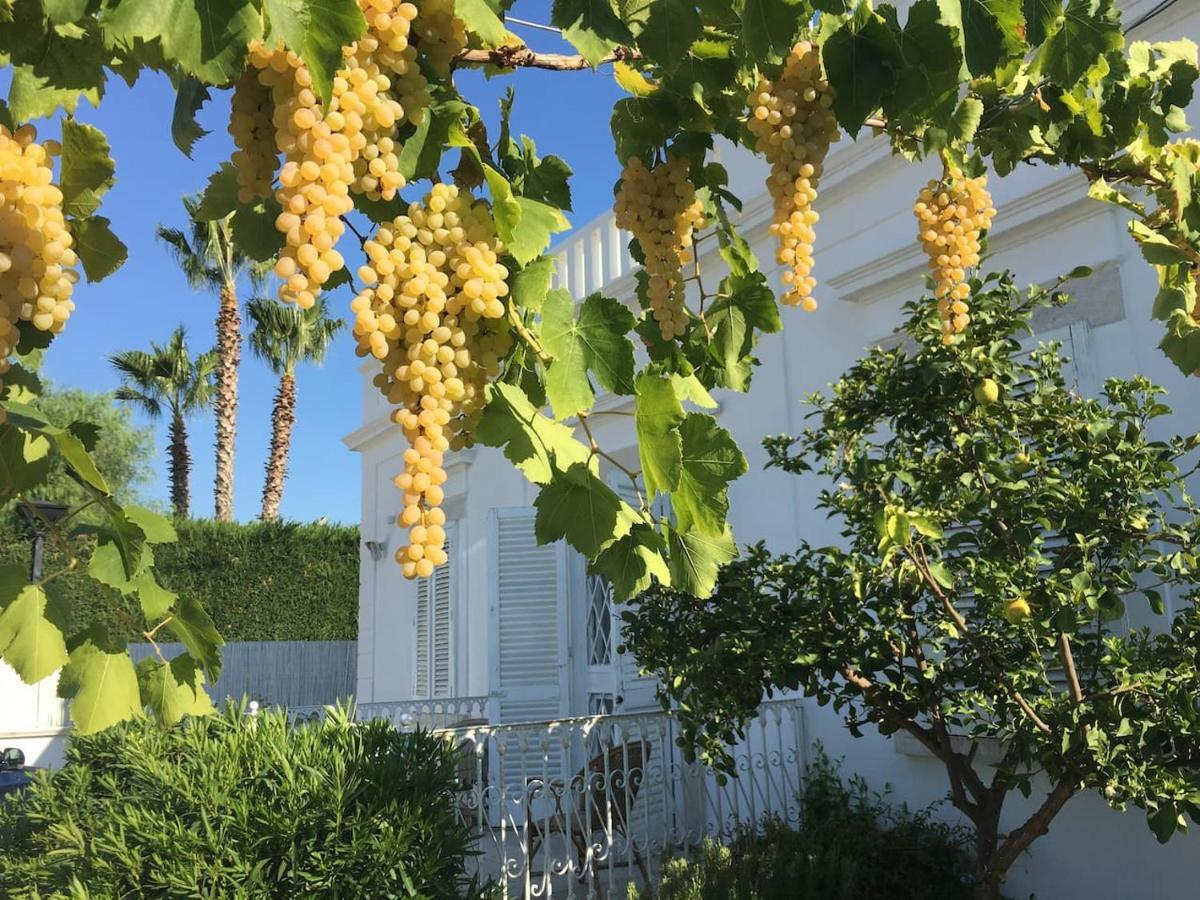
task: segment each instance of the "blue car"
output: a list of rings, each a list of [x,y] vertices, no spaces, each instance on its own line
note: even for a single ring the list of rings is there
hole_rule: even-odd
[[[0,756],[0,799],[12,794],[16,794],[31,782],[31,774],[37,769],[25,766],[25,754],[18,748],[5,748]]]

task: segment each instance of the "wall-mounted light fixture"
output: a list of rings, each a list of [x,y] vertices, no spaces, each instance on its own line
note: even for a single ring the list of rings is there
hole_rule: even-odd
[[[387,541],[366,540],[364,544],[371,555],[374,562],[379,562],[383,559],[387,549]]]

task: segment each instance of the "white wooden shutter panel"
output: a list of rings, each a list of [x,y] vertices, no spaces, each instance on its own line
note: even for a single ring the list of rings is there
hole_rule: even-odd
[[[456,531],[452,522],[446,525],[446,551],[449,557],[447,563],[437,567],[429,578],[417,580],[416,635],[414,694],[418,699],[452,697],[454,688],[452,651],[453,641],[453,608],[454,596],[453,573],[453,556],[456,543]]]
[[[534,534],[534,509],[494,509],[491,516],[493,681],[497,688],[491,721],[504,724],[561,718],[567,712],[570,695],[567,668],[566,546],[561,542],[539,547]],[[561,777],[563,767],[561,753],[552,748],[547,759],[534,741],[526,748],[500,734],[497,741],[506,741],[503,763],[505,788],[523,784],[525,776]]]

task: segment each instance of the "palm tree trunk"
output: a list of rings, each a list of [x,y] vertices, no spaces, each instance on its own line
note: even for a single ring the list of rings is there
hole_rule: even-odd
[[[233,484],[237,410],[238,402],[238,376],[241,346],[241,324],[235,286],[230,280],[221,288],[219,310],[216,322],[218,363],[215,405],[216,438],[215,497],[215,514],[218,521],[233,521]]]
[[[273,429],[262,499],[261,519],[268,521],[278,519],[286,472],[291,435],[295,420],[296,390],[294,376],[289,372],[281,376],[275,399],[272,420]]]
[[[190,489],[189,485],[191,461],[187,443],[187,434],[185,422],[182,414],[177,410],[173,412],[169,432],[169,470],[171,499],[174,515],[179,518],[187,518],[189,514],[190,498]]]

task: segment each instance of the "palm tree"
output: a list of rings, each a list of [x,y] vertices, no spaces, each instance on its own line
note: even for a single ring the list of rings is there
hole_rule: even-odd
[[[159,419],[166,411],[170,417],[168,448],[172,507],[176,517],[185,518],[189,515],[190,494],[189,483],[191,463],[186,426],[187,416],[211,405],[216,391],[215,375],[218,370],[218,357],[215,351],[206,352],[193,359],[188,352],[184,327],[180,324],[165,345],[151,344],[151,351],[127,351],[110,356],[110,362],[121,376],[123,384],[115,392],[116,398],[137,405],[153,419]]]
[[[199,220],[200,196],[183,197],[183,204],[189,218],[188,233],[161,225],[156,230],[158,238],[164,242],[193,289],[215,291],[220,298],[216,323],[216,351],[219,362],[216,381],[215,420],[216,424],[215,515],[218,520],[231,522],[233,515],[233,490],[234,456],[238,399],[238,375],[242,340],[237,288],[238,278],[247,274],[253,288],[261,287],[272,264],[255,262],[244,255],[235,244],[231,227],[232,215],[210,221]]]
[[[277,520],[284,486],[292,429],[294,425],[296,400],[295,369],[302,362],[321,363],[333,338],[345,324],[339,319],[329,319],[323,300],[319,300],[307,310],[259,297],[247,303],[247,311],[254,324],[249,340],[253,353],[266,362],[279,377],[279,385],[275,396],[272,417],[272,434],[262,497],[261,519]]]

